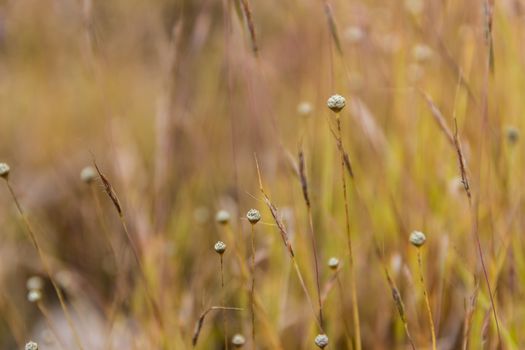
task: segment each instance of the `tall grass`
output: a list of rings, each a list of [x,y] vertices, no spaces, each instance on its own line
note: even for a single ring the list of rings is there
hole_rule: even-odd
[[[525,342],[523,330],[525,264],[522,211],[524,194],[521,183],[525,173],[522,136],[524,101],[523,9],[520,1],[432,1],[412,0],[392,2],[329,0],[280,1],[128,0],[74,2],[23,0],[0,3],[0,160],[14,166],[0,192],[0,349],[22,348],[31,339],[45,347],[40,330],[53,328],[64,348],[207,349],[241,346],[262,349],[306,349],[321,345],[329,349],[520,349]],[[42,290],[43,309],[26,301],[24,283],[31,274],[50,278],[49,288]],[[419,249],[424,281],[421,285],[416,252],[406,239],[413,227],[423,227],[429,235],[423,251]],[[336,91],[346,98],[346,108],[330,115],[325,100]],[[105,171],[78,178],[79,171],[94,157]],[[247,226],[245,210],[258,207],[262,218],[256,226]],[[229,249],[219,262],[211,248],[219,238]],[[218,208],[228,210],[229,220],[216,224],[212,214]],[[332,255],[342,259],[334,270],[320,264]],[[60,271],[70,277],[70,286],[58,278]]]

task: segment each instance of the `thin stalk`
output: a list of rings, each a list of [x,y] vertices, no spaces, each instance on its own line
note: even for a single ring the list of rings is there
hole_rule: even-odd
[[[249,272],[240,249],[237,243],[237,240],[234,236],[233,230],[228,223],[225,227],[225,231],[229,242],[233,242],[233,245],[236,259],[238,263],[243,283],[248,283],[249,279]],[[269,320],[265,312],[260,298],[254,292],[254,301],[255,305],[258,309],[259,320],[263,323],[263,325],[266,329],[271,330],[272,328],[272,324]],[[274,335],[276,334],[272,331],[267,332],[268,338],[272,345],[274,349],[283,349],[279,338]]]
[[[347,341],[349,345],[348,346],[352,343],[351,340],[347,317],[346,318],[346,313],[344,312],[345,306],[345,300],[344,295],[345,297],[344,289],[341,280],[340,280],[338,271],[335,271],[334,273],[338,288],[338,292],[340,299],[342,314],[341,316],[343,320],[345,335],[347,339]]]
[[[311,204],[310,198],[308,192],[308,183],[305,168],[305,164],[304,155],[301,149],[299,151],[299,176],[301,184],[304,199],[307,209],[308,220],[309,228],[309,233],[314,261],[316,285],[319,310],[319,320],[322,327],[323,325],[323,317],[321,295],[320,278],[318,256],[317,249],[317,245],[315,237]]]
[[[112,243],[110,234],[104,219],[104,217],[101,204],[97,194],[96,189],[94,185],[90,183],[89,185],[92,198],[95,204],[95,208],[97,219],[102,230],[103,234],[114,257],[116,266],[118,270],[118,259],[116,251]],[[119,275],[117,272],[117,276]]]
[[[252,333],[252,341],[253,349],[256,349],[255,336],[255,311],[254,302],[255,280],[255,252],[256,254],[255,245],[255,237],[254,224],[251,224],[251,249],[252,253],[251,262],[251,270],[252,276],[250,296],[251,317]]]
[[[150,290],[145,270],[139,255],[138,250],[135,244],[127,227],[126,223],[122,214],[119,215],[122,226],[130,245],[133,254],[139,268],[139,274],[142,280],[145,294],[148,301],[150,305],[152,313],[158,324],[161,330],[163,347],[164,349],[166,346],[165,331],[163,319],[161,314],[160,309],[155,300]]]
[[[269,209],[281,235],[282,240],[287,252],[294,267],[302,288],[313,312],[314,318],[319,329],[323,334],[324,331],[319,319],[318,318],[316,309],[308,291],[296,260],[294,251],[291,244],[287,230],[282,221],[278,218],[277,208],[273,205],[265,191],[263,186],[258,161],[256,156],[255,159],[256,166],[259,184],[259,189],[264,198],[265,203]]]
[[[224,255],[220,254],[220,263],[221,283],[222,303],[225,308],[226,305],[226,301],[225,288],[224,277],[223,256]],[[224,341],[225,349],[227,350],[229,349],[229,345],[227,329],[227,324],[226,313],[224,309],[223,309],[221,313],[222,313],[223,322],[224,334]]]
[[[108,323],[108,327],[104,349],[111,350],[111,335],[113,331],[113,324],[115,320],[118,307],[122,300],[122,280],[121,276],[123,276],[120,271],[119,259],[116,250],[113,245],[110,234],[105,221],[101,204],[96,191],[96,187],[91,183],[89,183],[90,191],[92,199],[95,204],[95,212],[101,229],[113,256],[115,263],[117,282],[116,293],[107,315]]]
[[[28,232],[30,238],[38,254],[43,265],[45,271],[49,278],[57,296],[61,307],[64,313],[67,322],[73,334],[76,344],[80,350],[84,350],[80,340],[79,336],[68,309],[63,295],[52,275],[51,270],[46,259],[39,243],[37,237],[32,228],[28,220],[8,179],[6,179],[6,183],[12,198],[19,213],[22,218]]]
[[[345,224],[347,240],[351,280],[351,296],[355,337],[355,346],[356,350],[361,350],[361,343],[360,326],[359,313],[357,297],[355,275],[355,269],[352,248],[351,235],[350,228],[349,207],[347,193],[347,189],[345,173],[345,169],[346,165],[345,160],[345,154],[342,143],[342,133],[341,122],[339,114],[336,114],[337,130],[337,140],[339,147],[338,146],[341,158],[341,173],[343,194],[345,213]]]
[[[424,280],[423,268],[420,247],[417,250],[417,255],[419,271],[420,282],[422,287],[426,306],[429,322],[431,332],[432,344],[432,349],[435,350],[437,349],[436,340],[435,328],[429,299],[428,294]]]
[[[320,278],[318,258],[317,247],[314,231],[313,224],[312,213],[310,205],[308,205],[308,213],[310,230],[310,234],[312,249],[314,257],[315,274],[316,280],[317,293],[319,310],[319,319],[322,329],[324,324],[323,320],[323,316],[321,296]]]
[[[294,256],[291,256],[292,263],[295,269],[298,278],[302,288],[314,315],[314,318],[321,332],[324,333],[324,330],[321,324],[319,319],[317,318],[317,314],[316,309],[308,291],[301,272],[300,271],[298,264]]]
[[[406,316],[405,307],[400,293],[395,282],[392,278],[389,272],[384,256],[381,252],[379,246],[374,239],[374,243],[377,256],[384,270],[385,276],[388,284],[391,290],[392,296],[394,300],[397,310],[403,324],[406,336],[408,339],[412,350],[416,350],[416,348],[408,327],[408,321]]]
[[[209,313],[210,312],[216,310],[224,310],[241,311],[244,309],[235,307],[217,306],[213,306],[211,307],[210,307],[202,313],[201,314],[195,326],[194,335],[193,333],[192,340],[192,346],[195,348],[206,317]]]

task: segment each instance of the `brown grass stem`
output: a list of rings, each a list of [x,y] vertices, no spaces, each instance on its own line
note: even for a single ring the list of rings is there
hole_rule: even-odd
[[[225,311],[226,310],[241,311],[244,309],[240,308],[233,307],[219,306],[212,306],[207,309],[200,315],[195,327],[194,333],[192,339],[192,346],[195,347],[198,341],[199,336],[203,326],[206,316],[212,311],[217,310],[221,310]]]
[[[473,198],[468,172],[466,160],[462,149],[462,145],[458,133],[458,127],[454,108],[454,132],[450,131],[441,112],[428,95],[422,92],[431,110],[433,116],[436,120],[449,141],[453,146],[457,156],[458,164],[462,182],[468,201],[472,219],[472,231],[483,274],[487,287],[492,310],[496,326],[498,338],[501,342],[500,328],[494,299],[491,285],[486,266],[482,247],[478,229],[478,212],[479,202]],[[487,117],[486,95],[485,97],[484,106],[484,116],[481,124],[482,134],[486,128],[485,125]],[[481,164],[482,151],[480,145],[479,152],[480,162]],[[457,90],[456,97],[457,99]]]
[[[222,301],[223,307],[226,303],[225,285],[224,278],[224,269],[223,254],[219,254],[220,258],[220,271],[221,287]],[[229,348],[228,334],[227,321],[225,310],[222,310],[223,325],[224,331],[224,341],[225,349],[228,350]]]
[[[323,327],[323,317],[321,295],[319,265],[317,248],[317,244],[315,236],[311,203],[310,198],[308,192],[308,184],[305,167],[305,162],[304,155],[302,150],[300,150],[298,158],[299,158],[299,174],[303,195],[307,210],[310,241],[311,241],[311,247],[314,261],[316,285],[319,310],[319,319],[322,329]]]
[[[256,225],[251,224],[251,251],[252,255],[251,260],[251,283],[250,298],[251,316],[252,336],[252,340],[253,348],[256,349],[255,336],[255,308],[254,303],[255,281],[255,256],[256,252],[255,245],[255,235],[254,226]]]
[[[39,256],[45,271],[49,278],[57,296],[61,307],[69,327],[70,327],[77,346],[80,350],[84,349],[80,340],[80,338],[72,319],[65,301],[63,294],[55,280],[52,274],[51,269],[46,259],[37,237],[24,211],[21,206],[15,193],[8,179],[6,179],[6,183],[12,198],[19,214],[21,216],[30,238]]]
[[[356,350],[361,350],[361,337],[359,313],[357,296],[355,274],[355,270],[352,247],[350,222],[349,211],[349,205],[345,172],[347,164],[345,160],[345,154],[344,147],[342,143],[342,128],[339,114],[336,114],[337,132],[337,139],[338,147],[341,159],[341,176],[344,205],[345,217],[345,229],[347,240],[349,265],[351,280],[351,291],[352,311],[355,336],[355,346]]]
[[[435,327],[432,314],[430,302],[429,298],[428,293],[424,279],[424,274],[421,253],[421,249],[417,247],[417,256],[419,272],[420,281],[423,292],[424,297],[427,311],[428,319],[431,333],[432,349],[435,350],[437,349],[436,340]]]
[[[378,244],[374,241],[376,253],[381,264],[383,268],[387,282],[391,290],[392,296],[397,310],[404,327],[405,334],[410,344],[412,350],[416,350],[416,348],[410,332],[409,330],[405,307],[400,293],[398,288],[395,282],[392,278],[390,274],[386,263],[384,257],[379,248]]]
[[[119,219],[124,232],[139,270],[139,275],[142,281],[146,299],[151,309],[151,311],[160,329],[162,337],[162,347],[166,349],[166,335],[163,318],[158,305],[154,298],[152,293],[149,288],[149,285],[144,267],[137,247],[134,240],[129,231],[125,219],[123,210],[117,195],[114,189],[106,177],[101,172],[96,163],[93,163],[103,184],[105,192],[110,198],[118,214]]]
[[[283,223],[279,218],[277,213],[277,209],[271,202],[269,197],[266,193],[262,184],[262,180],[259,166],[258,162],[257,157],[255,157],[256,167],[258,178],[260,191],[264,198],[264,200],[269,209],[276,224],[278,228],[280,233],[287,252],[293,265],[302,288],[304,292],[308,302],[311,308],[316,322],[318,326],[320,331],[324,333],[324,331],[320,321],[318,318],[316,309],[308,291],[294,253],[289,237],[287,230]]]

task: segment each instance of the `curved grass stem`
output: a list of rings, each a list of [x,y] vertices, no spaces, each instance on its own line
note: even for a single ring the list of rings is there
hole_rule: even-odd
[[[422,260],[420,248],[417,248],[417,255],[419,271],[420,282],[422,287],[428,316],[432,342],[432,349],[435,350],[437,349],[436,340],[435,327],[434,323],[431,309],[430,302],[424,279]]]
[[[80,350],[84,350],[78,333],[72,319],[64,298],[63,294],[55,280],[51,272],[51,269],[45,257],[43,250],[42,250],[37,237],[25,213],[22,208],[14,191],[9,181],[6,178],[6,183],[9,191],[14,202],[18,212],[21,216],[30,238],[39,256],[45,271],[49,278],[57,296],[69,327],[70,327],[77,346]]]

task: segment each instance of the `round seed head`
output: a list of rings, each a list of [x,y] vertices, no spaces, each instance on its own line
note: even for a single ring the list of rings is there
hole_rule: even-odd
[[[509,143],[513,145],[517,143],[519,139],[520,134],[518,129],[514,127],[510,126],[506,128],[506,136]]]
[[[243,335],[239,334],[235,334],[232,339],[232,344],[237,348],[241,348],[245,343],[245,339]]]
[[[221,241],[219,241],[214,245],[214,250],[219,254],[221,255],[225,252],[226,248],[227,247],[225,243]]]
[[[228,223],[230,219],[230,214],[225,210],[219,210],[216,215],[216,221],[219,223],[224,225]]]
[[[313,108],[311,104],[308,102],[304,101],[300,103],[299,103],[297,107],[297,112],[301,115],[308,116],[312,112]]]
[[[39,276],[31,276],[26,282],[26,286],[29,291],[34,290],[42,290],[43,288],[44,283],[43,279]]]
[[[336,270],[338,268],[339,264],[339,259],[335,257],[331,257],[328,262],[328,266],[333,270]]]
[[[10,169],[9,165],[5,163],[0,163],[0,177],[3,178],[7,180],[9,175]]]
[[[251,209],[247,212],[246,216],[249,221],[251,224],[255,224],[260,221],[261,217],[261,215],[259,211],[255,209]]]
[[[410,243],[416,247],[420,247],[425,243],[426,239],[426,238],[425,234],[419,231],[413,231],[410,235]]]
[[[88,184],[93,182],[95,179],[97,175],[96,170],[91,166],[87,166],[83,168],[80,174],[80,177],[83,182],[88,183]]]
[[[417,62],[423,62],[427,61],[431,59],[433,55],[433,50],[428,46],[424,44],[418,44],[413,48],[412,53],[412,54],[414,58]]]
[[[347,28],[346,29],[343,34],[346,40],[347,40],[351,43],[355,44],[358,43],[364,38],[365,34],[364,30],[359,26],[351,26]]]
[[[329,341],[327,335],[325,334],[318,334],[315,339],[315,343],[319,348],[323,349],[327,346]]]
[[[28,293],[27,298],[29,302],[34,303],[40,301],[42,297],[41,291],[36,289],[34,290],[30,290]]]
[[[336,94],[334,95],[333,95],[327,100],[327,104],[328,108],[332,110],[333,112],[338,113],[346,106],[346,101],[344,97],[340,95]]]
[[[25,346],[25,350],[38,350],[38,344],[32,341],[29,341]]]

